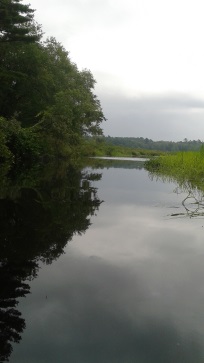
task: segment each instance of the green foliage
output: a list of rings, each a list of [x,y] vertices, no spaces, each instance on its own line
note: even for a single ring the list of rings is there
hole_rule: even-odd
[[[113,137],[107,136],[109,137],[104,137],[104,141],[107,143],[111,145],[127,147],[132,148],[136,148],[152,150],[156,150],[172,152],[185,151],[195,151],[199,150],[202,145],[202,141],[198,140],[189,140],[185,139],[182,141],[177,142],[169,141],[154,141],[150,139],[141,137]]]
[[[23,161],[38,158],[41,152],[42,147],[40,144],[37,134],[32,131],[32,129],[23,129],[18,121],[14,119],[10,120],[7,120],[3,118],[0,118],[0,137],[1,143],[0,150],[1,160],[11,159],[13,161],[19,160],[19,159]]]
[[[1,159],[6,159],[13,155],[15,160],[22,160],[45,156],[54,157],[65,157],[79,152],[82,141],[85,135],[101,135],[102,131],[100,127],[101,122],[105,120],[100,103],[93,92],[95,81],[89,70],[79,71],[77,67],[69,58],[69,54],[60,43],[53,38],[49,38],[44,42],[39,42],[41,35],[41,28],[34,23],[33,12],[28,5],[22,5],[19,0],[3,0],[0,4],[0,13],[2,17],[0,21],[0,85],[0,117],[4,120],[0,136],[1,145],[0,154]]]
[[[8,147],[7,147],[6,143],[6,139],[5,135],[0,128],[0,162],[2,162],[12,159],[12,154]]]
[[[46,73],[44,64],[47,58],[41,48],[39,44],[32,44],[22,43],[18,44],[7,44],[3,46],[4,54],[0,61],[0,80],[2,86],[0,90],[0,114],[5,117],[8,118],[14,117],[22,123],[22,125],[27,127],[38,122],[37,114],[45,108],[47,103],[48,92],[49,84],[47,80],[48,77]]]
[[[100,157],[104,156],[115,157],[150,157],[157,156],[162,154],[162,152],[156,151],[154,150],[136,149],[125,147],[113,145],[109,144],[104,141],[106,139],[103,137],[99,137],[97,138],[88,138],[83,144],[82,150],[82,154],[85,156],[96,156]]]
[[[2,117],[0,117],[0,160],[3,161],[9,160],[13,160],[14,156],[10,147],[12,143],[13,139],[17,134],[19,130],[19,124],[12,120],[11,120],[9,124],[8,121]]]
[[[175,178],[182,181],[186,180],[191,182],[202,183],[204,182],[204,159],[203,146],[200,151],[196,152],[180,152],[175,154],[163,156],[147,161],[145,165],[146,165],[147,170],[157,173],[159,175],[163,175]]]
[[[34,10],[30,9],[30,6],[25,4],[21,4],[21,0],[1,0],[0,3],[0,42],[11,42],[22,41],[31,42],[39,40],[40,36],[36,34],[33,34],[33,28],[32,23]]]
[[[203,144],[200,148],[200,155],[203,159],[204,157],[204,146]]]

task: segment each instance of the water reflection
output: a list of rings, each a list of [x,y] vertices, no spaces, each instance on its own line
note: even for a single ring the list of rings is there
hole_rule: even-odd
[[[85,259],[84,256],[75,256],[69,263],[69,274],[67,275],[65,261],[60,265],[63,272],[49,291],[48,306],[49,312],[43,320],[42,326],[47,327],[43,335],[38,336],[39,322],[35,323],[36,313],[32,319],[32,334],[27,340],[32,356],[29,361],[32,363],[41,361],[42,356],[46,357],[45,362],[66,362],[93,363],[97,362],[120,363],[126,362],[155,363],[172,363],[176,362],[203,363],[203,351],[200,336],[188,329],[181,331],[179,325],[183,317],[181,304],[177,300],[177,319],[171,315],[172,298],[170,292],[173,280],[169,279],[166,286],[161,287],[159,283],[160,275],[165,273],[165,267],[159,264],[159,268],[155,270],[154,262],[146,261],[146,272],[138,268],[136,272],[123,266],[115,266],[95,257]],[[45,309],[38,303],[36,308],[36,300],[31,307],[38,311],[42,315]],[[38,352],[34,351],[32,344],[33,340],[38,347]],[[151,289],[155,289],[156,284],[158,289],[151,295]],[[170,264],[166,263],[169,274],[170,272]],[[57,286],[64,287],[64,292]],[[56,292],[61,295],[56,298]],[[14,362],[21,362],[20,358]],[[54,279],[54,274],[49,277]],[[176,268],[177,274],[180,269]]]
[[[22,200],[21,184],[18,180],[11,192],[7,181],[2,188],[9,200],[20,201],[20,206],[16,206],[19,216],[17,224],[28,222],[25,213],[32,207],[31,217],[34,221],[34,227],[28,227],[25,236],[27,241],[32,240],[31,234],[36,234],[35,245],[40,238],[39,248],[28,248],[29,243],[24,243],[19,253],[14,241],[10,238],[13,253],[8,254],[9,262],[5,251],[5,263],[10,262],[8,270],[17,287],[12,289],[13,299],[19,300],[17,290],[25,293],[29,292],[29,287],[20,287],[19,283],[29,283],[23,278],[38,275],[32,282],[32,294],[25,299],[20,299],[20,308],[27,322],[27,328],[24,332],[22,343],[16,346],[11,357],[11,362],[18,363],[26,362],[33,363],[45,362],[98,363],[175,363],[203,363],[204,353],[204,317],[203,313],[204,291],[204,251],[202,222],[197,218],[166,218],[170,207],[184,208],[181,201],[188,195],[178,190],[173,193],[176,183],[166,183],[149,179],[146,171],[142,167],[126,168],[103,166],[96,170],[92,169],[92,176],[87,168],[83,173],[71,170],[66,172],[67,182],[63,183],[63,168],[58,179],[65,186],[58,191],[55,173],[46,171],[50,178],[41,176],[39,183],[30,189],[36,189],[27,208],[23,207],[26,203],[27,197]],[[85,218],[89,218],[83,203],[87,188],[92,195],[86,199],[94,201],[95,183],[91,183],[89,178],[97,180],[98,203],[92,205],[88,212],[95,213],[102,200],[106,201],[100,206],[100,213],[92,218],[92,225],[86,223],[87,229],[83,236],[75,235],[77,221],[72,213],[80,218],[84,211]],[[54,236],[58,242],[58,235],[52,236],[56,227],[58,234],[72,239],[71,243],[58,252],[54,243]],[[52,264],[44,265],[38,274],[39,260],[51,262],[59,255],[61,250],[66,252]],[[36,177],[22,179],[25,190]],[[12,265],[15,261],[15,249],[21,265],[17,274],[18,266]],[[77,202],[80,197],[79,211],[74,209]],[[43,207],[44,213],[38,212],[39,203]],[[81,220],[79,231],[86,230]],[[44,223],[38,222],[38,214],[44,219]],[[19,323],[19,337],[24,326]],[[72,179],[77,181],[76,187],[72,187]],[[50,227],[51,232],[42,227],[46,224]],[[70,203],[72,207],[67,211],[65,205]],[[63,236],[59,241],[59,245],[63,246]],[[67,213],[67,218],[63,217],[63,212]],[[9,227],[6,233],[9,237]],[[46,236],[49,241],[46,246]],[[65,192],[67,184],[69,190]],[[21,262],[21,253],[24,257]],[[46,256],[47,247],[49,252]]]
[[[177,187],[175,190],[176,193],[182,193],[186,192],[187,194],[183,200],[182,201],[182,207],[183,205],[185,211],[184,212],[176,213],[172,213],[171,216],[174,217],[190,217],[188,218],[203,217],[204,215],[204,197],[203,192],[196,189],[195,190],[191,190],[189,186],[187,188],[185,182],[185,187]]]
[[[37,166],[29,171],[19,171],[12,170],[9,175],[6,169],[1,171],[0,200],[0,284],[1,288],[0,303],[0,362],[8,360],[12,350],[12,342],[19,342],[25,325],[25,321],[17,309],[18,299],[27,295],[31,291],[27,281],[36,277],[39,269],[39,261],[49,264],[63,253],[67,242],[77,233],[82,235],[90,226],[90,218],[98,209],[101,203],[97,195],[97,190],[92,185],[92,181],[101,179],[101,174],[82,171],[73,167],[62,164],[49,165],[41,167]]]
[[[21,339],[21,334],[25,328],[25,321],[22,317],[20,312],[16,308],[18,304],[18,298],[27,296],[26,295],[30,292],[30,288],[28,284],[23,281],[28,278],[29,274],[28,272],[30,269],[32,274],[33,267],[35,270],[36,264],[29,261],[25,261],[23,266],[21,263],[20,265],[15,261],[2,261],[0,268],[0,284],[1,288],[0,307],[0,328],[1,326],[0,335],[0,361],[3,362],[8,359],[12,351],[12,347],[11,342],[19,343]]]
[[[204,186],[199,182],[201,181],[180,179],[180,180],[176,179],[176,178],[163,175],[156,172],[150,172],[149,175],[150,180],[154,180],[161,181],[165,183],[169,183],[173,181],[177,184],[174,189],[174,193],[178,195],[180,194],[184,196],[181,202],[183,209],[175,213],[170,214],[171,217],[186,217],[190,218],[203,217],[204,215],[204,194],[203,190]]]
[[[144,168],[144,164],[146,159],[132,158],[116,158],[112,157],[108,158],[100,158],[94,157],[96,158],[90,158],[86,160],[86,165],[92,166],[95,169],[105,169],[114,168],[133,169],[142,169]]]

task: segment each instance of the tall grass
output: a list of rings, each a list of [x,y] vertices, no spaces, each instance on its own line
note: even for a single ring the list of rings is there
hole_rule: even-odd
[[[158,156],[164,154],[164,152],[153,150],[139,149],[130,148],[121,146],[111,145],[107,143],[102,142],[98,142],[94,140],[85,140],[83,145],[82,148],[82,155],[85,156],[95,156],[102,157],[100,156],[119,157],[151,157]]]
[[[145,166],[149,171],[156,172],[157,175],[164,175],[175,178],[181,180],[186,180],[198,183],[204,183],[204,147],[201,147],[200,151],[196,152],[180,152],[173,154],[169,154],[165,156],[161,156],[155,159],[150,160],[146,162]]]

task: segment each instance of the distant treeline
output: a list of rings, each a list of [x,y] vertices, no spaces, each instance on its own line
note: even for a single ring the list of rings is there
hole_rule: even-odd
[[[120,146],[131,148],[136,148],[149,150],[153,150],[170,151],[168,152],[177,151],[198,151],[203,144],[204,143],[200,140],[189,140],[185,139],[182,141],[175,142],[173,141],[154,141],[150,139],[141,137],[117,137],[105,136],[100,138],[102,142],[102,140],[106,143],[111,145]]]

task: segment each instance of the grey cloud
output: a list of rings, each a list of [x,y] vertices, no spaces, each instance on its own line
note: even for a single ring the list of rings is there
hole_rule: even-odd
[[[120,95],[115,94],[106,96],[103,92],[99,92],[99,96],[105,115],[108,120],[103,126],[105,135],[115,136],[138,137],[146,137],[155,140],[173,140],[177,141],[182,140],[186,137],[189,139],[204,139],[204,100],[187,95],[177,94],[173,95],[141,97],[130,98]]]
[[[197,108],[204,110],[204,100],[189,96],[190,95],[174,94],[153,96],[129,97],[124,96],[120,95],[110,96],[110,94],[107,98],[105,94],[101,94],[102,100],[108,105],[110,102],[113,109],[117,109],[119,104],[122,103],[123,105],[126,104],[128,108],[133,109],[139,112],[141,111],[148,111],[156,110],[158,113],[164,110],[168,112],[181,109],[182,110],[187,110]]]
[[[66,1],[62,0],[58,1],[57,6],[56,6],[56,2],[50,2],[48,10],[46,4],[44,5],[42,1],[36,0],[32,5],[31,1],[31,7],[37,9],[36,15],[40,20],[43,25],[46,21],[43,21],[45,12],[48,14],[48,20],[46,19],[47,28],[49,32],[53,30],[53,20],[55,26],[53,35],[58,35],[61,31],[63,26],[64,38],[65,36],[69,37],[69,31],[72,33],[80,30],[80,33],[88,29],[94,32],[95,26],[98,30],[100,27],[106,30],[108,26],[112,29],[116,26],[121,26],[128,18],[128,11],[124,13],[124,8],[120,8],[119,4],[113,2],[109,0],[101,0],[97,1],[93,0],[72,0]],[[56,17],[56,8],[58,9],[60,17]],[[57,27],[60,23],[60,29]]]

